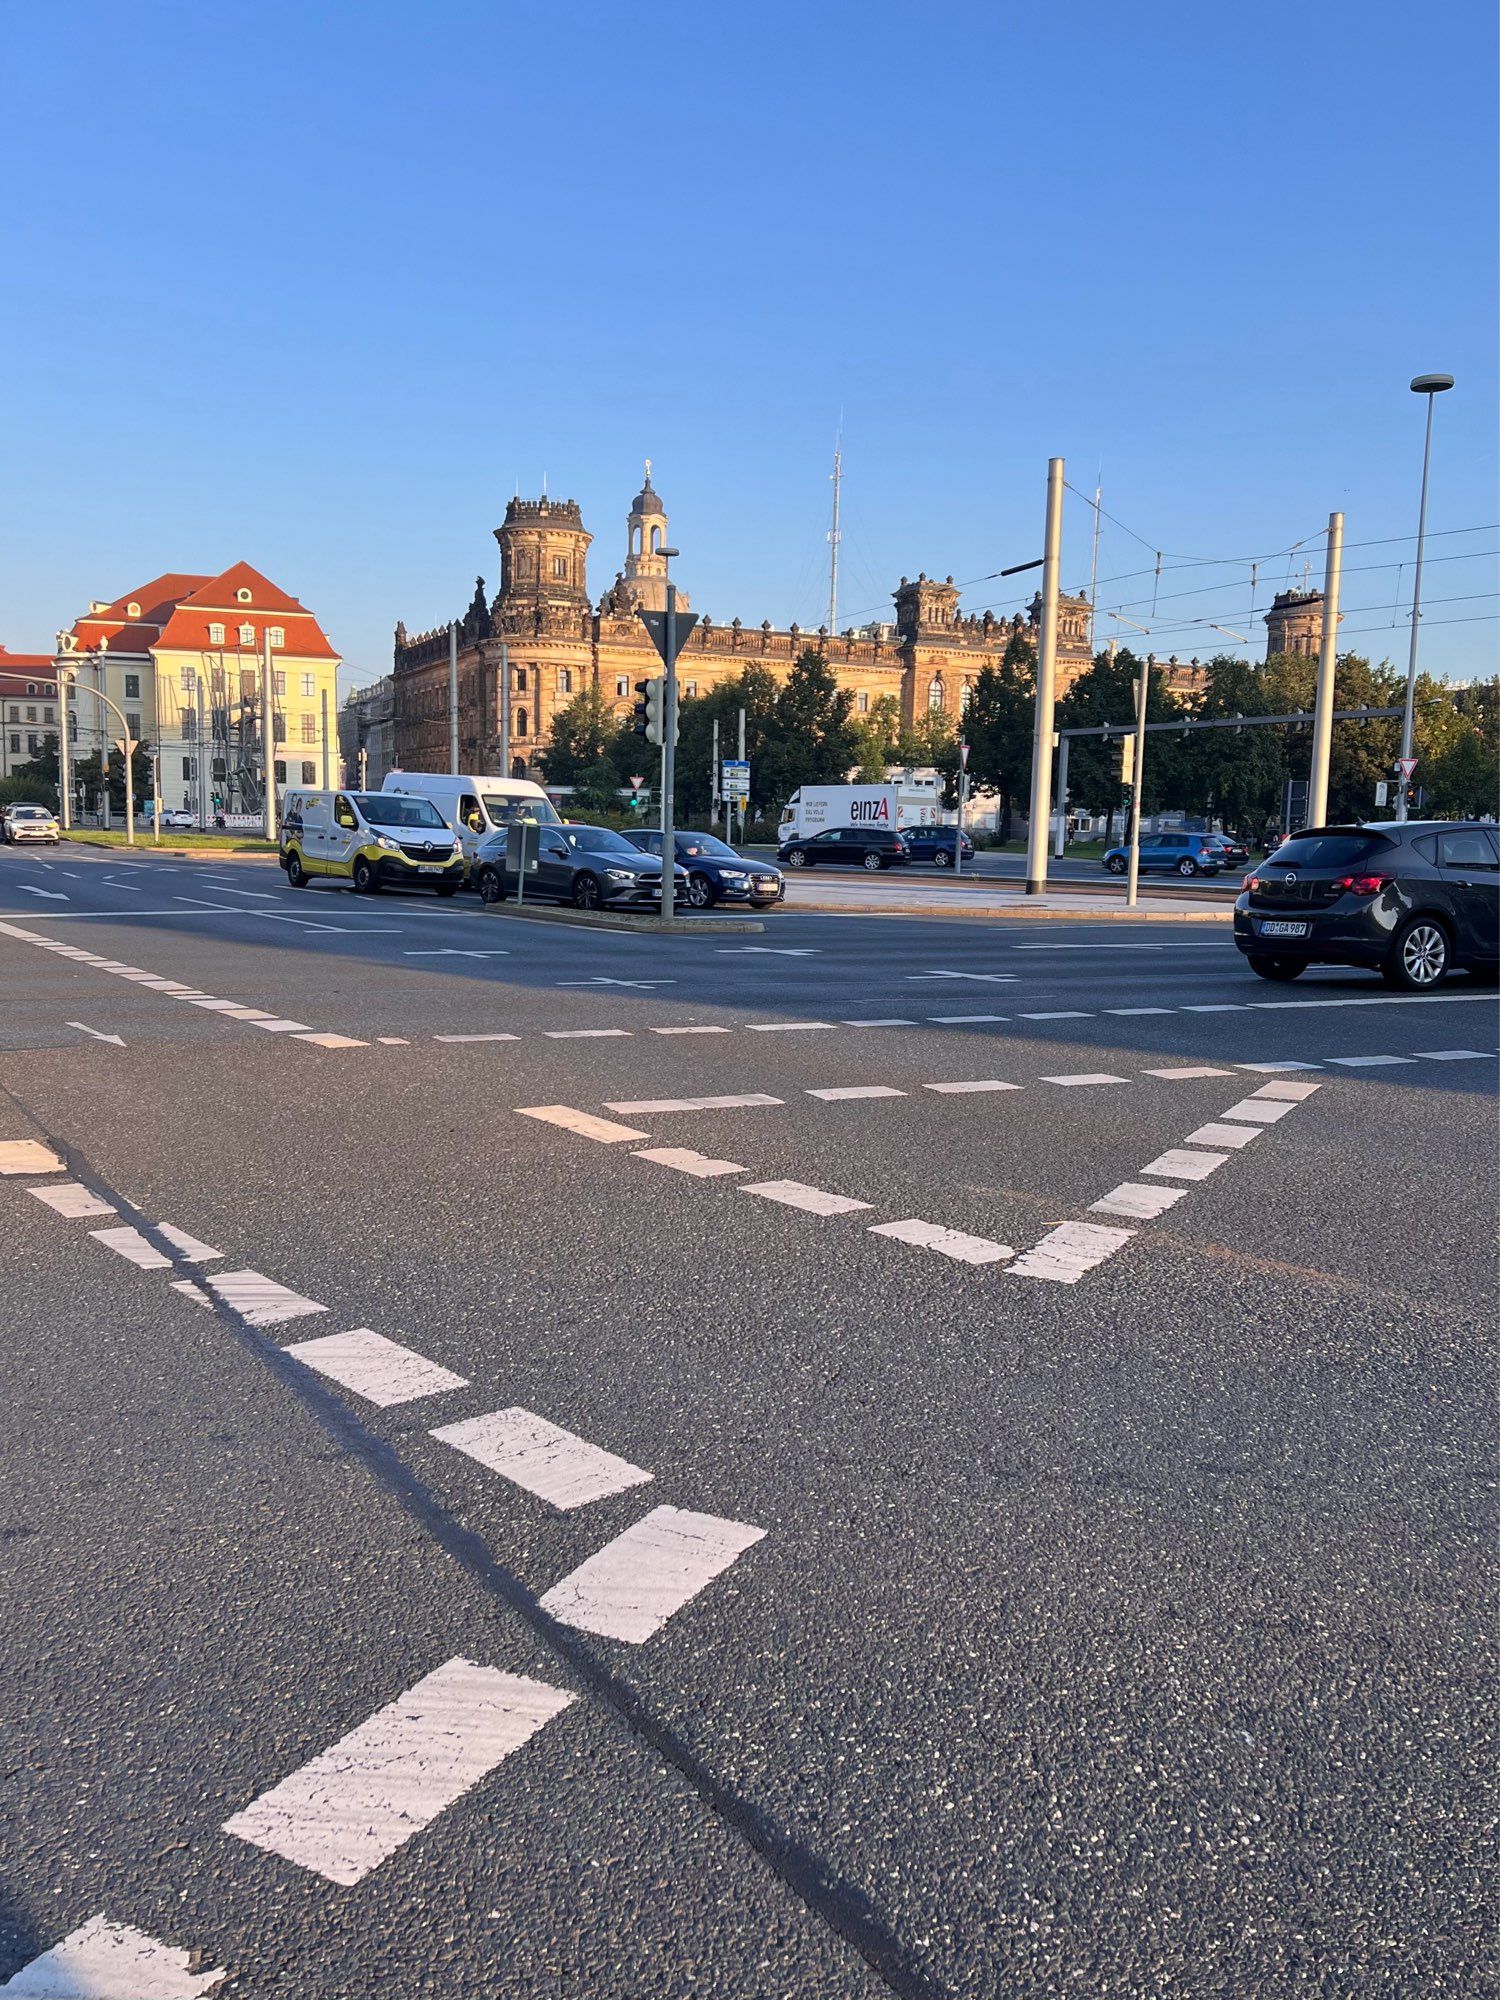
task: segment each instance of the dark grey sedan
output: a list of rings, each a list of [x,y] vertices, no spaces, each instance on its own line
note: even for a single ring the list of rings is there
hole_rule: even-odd
[[[660,904],[662,864],[611,829],[583,824],[518,822],[480,843],[476,853],[476,882],[482,899],[493,904],[517,893],[520,847],[525,846],[525,894],[568,903],[580,909]],[[687,890],[687,870],[675,868],[674,900],[682,900]]]

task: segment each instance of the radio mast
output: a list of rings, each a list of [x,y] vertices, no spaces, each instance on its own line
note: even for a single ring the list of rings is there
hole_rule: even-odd
[[[832,478],[833,487],[832,524],[828,537],[830,548],[829,597],[827,624],[830,644],[837,630],[839,545],[841,540],[840,513],[842,471],[841,430],[837,437]]]

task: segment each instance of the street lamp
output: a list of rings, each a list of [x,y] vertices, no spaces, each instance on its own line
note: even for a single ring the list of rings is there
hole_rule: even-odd
[[[1402,730],[1400,782],[1398,792],[1397,819],[1404,822],[1407,817],[1407,786],[1413,761],[1414,707],[1418,654],[1420,603],[1434,400],[1436,395],[1454,388],[1454,377],[1443,372],[1416,376],[1409,385],[1412,392],[1427,397],[1427,407],[1424,452],[1412,605],[1409,659]]]

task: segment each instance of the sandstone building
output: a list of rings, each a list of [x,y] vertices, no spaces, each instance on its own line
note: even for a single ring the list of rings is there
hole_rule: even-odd
[[[501,645],[510,677],[510,774],[535,777],[557,711],[590,687],[623,719],[633,709],[635,682],[659,671],[659,659],[635,610],[664,605],[669,521],[647,465],[646,481],[630,506],[624,564],[596,605],[590,598],[585,568],[592,539],[575,501],[512,499],[497,534],[501,586],[489,601],[481,578],[458,628],[459,769],[499,770]],[[883,696],[895,696],[906,724],[931,711],[957,720],[982,666],[999,660],[1014,633],[1036,633],[1040,606],[1010,619],[960,613],[958,587],[923,575],[894,591],[894,623],[839,633],[700,619],[678,661],[680,693],[690,699],[755,664],[784,679],[803,649],[820,650],[861,714]],[[449,627],[412,635],[398,623],[393,654],[395,758],[411,769],[447,769],[449,758]],[[1058,693],[1090,665],[1088,600],[1083,595],[1062,597],[1059,616]],[[679,587],[678,606],[690,603]]]
[[[1316,658],[1321,652],[1324,616],[1324,597],[1320,590],[1288,590],[1277,593],[1264,620],[1267,628],[1267,658],[1285,654]]]

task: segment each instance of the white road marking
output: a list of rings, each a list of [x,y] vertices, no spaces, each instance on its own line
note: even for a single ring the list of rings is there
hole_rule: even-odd
[[[449,1044],[462,1044],[496,1042],[517,1042],[521,1037],[507,1032],[491,1032],[487,1033],[452,1035],[438,1035],[433,1038],[435,1042]],[[379,1038],[383,1041],[388,1038]]]
[[[821,948],[783,948],[760,946],[717,948],[718,955],[751,954],[798,956],[821,955]]]
[[[1319,1068],[1320,1064],[1289,1060],[1255,1063],[1241,1063],[1234,1066],[1246,1072],[1268,1074],[1286,1071],[1311,1070]]]
[[[1017,1017],[1026,1020],[1042,1021],[1053,1020],[1071,1020],[1091,1018],[1089,1014],[1074,1010],[1062,1010],[1060,1011],[1050,1011],[1022,1013]]]
[[[126,1924],[115,1922],[100,1914],[66,1936],[59,1943],[24,1965],[0,1990],[18,2000],[196,2000],[225,1978],[225,1970],[190,1971],[192,1953],[169,1946]]]
[[[958,970],[932,969],[914,974],[905,975],[906,979],[918,981],[944,979],[969,981],[983,983],[1014,983],[1020,975],[991,972],[987,973]]]
[[[1184,1004],[1180,1011],[1202,1014],[1247,1010],[1247,1003],[1215,1003],[1211,1004]]]
[[[1155,1068],[1146,1070],[1143,1074],[1168,1080],[1224,1076],[1233,1074],[1231,1070],[1210,1066],[1191,1066],[1161,1069]]]
[[[1410,1065],[1415,1058],[1388,1055],[1361,1055],[1361,1056],[1331,1057],[1327,1059],[1330,1063],[1340,1066],[1361,1068],[1381,1066]]]
[[[1135,1231],[1070,1220],[1056,1227],[1009,1266],[1010,1274],[1072,1284],[1132,1240]]]
[[[851,1086],[807,1090],[805,1094],[816,1099],[831,1102],[905,1097],[908,1093],[902,1090],[886,1086]]]
[[[1295,1108],[1295,1103],[1290,1101],[1280,1102],[1262,1100],[1254,1096],[1240,1101],[1221,1114],[1222,1118],[1265,1125],[1277,1122]]]
[[[791,1179],[742,1184],[742,1190],[769,1200],[814,1214],[824,1216],[869,1209],[873,1204],[820,1190]]]
[[[219,1259],[224,1254],[176,1226],[166,1223],[157,1223],[157,1230],[173,1246],[181,1260],[190,1263],[202,1263]]]
[[[924,1089],[939,1094],[965,1094],[1017,1090],[1023,1087],[1018,1084],[999,1080],[986,1079],[982,1080],[942,1082],[925,1084]]]
[[[0,1175],[7,1176],[36,1173],[62,1172],[63,1163],[51,1150],[37,1141],[27,1140],[0,1141]]]
[[[747,1170],[738,1164],[713,1158],[690,1149],[676,1148],[655,1148],[640,1150],[632,1154],[633,1158],[645,1159],[699,1178],[710,1178],[742,1173]]]
[[[382,1036],[377,1038],[380,1045],[391,1046],[410,1046],[409,1038],[405,1038],[389,1036]]]
[[[309,1367],[379,1407],[388,1407],[467,1386],[467,1379],[367,1327],[290,1344],[284,1351]]]
[[[689,1098],[667,1098],[632,1101],[608,1101],[605,1108],[626,1115],[648,1115],[656,1113],[773,1106],[781,1105],[785,1100],[763,1093],[749,1093],[740,1095],[713,1096]]]
[[[345,1887],[357,1883],[526,1742],[574,1699],[569,1692],[456,1657],[443,1665],[226,1822],[224,1830]]]
[[[1129,1079],[1112,1073],[1078,1073],[1047,1076],[1043,1076],[1039,1080],[1067,1087],[1088,1086],[1125,1083]]]
[[[1170,1148],[1138,1171],[1144,1174],[1193,1181],[1201,1181],[1227,1161],[1230,1155],[1226,1153],[1186,1150],[1179,1148]]]
[[[1006,1260],[1015,1254],[1011,1247],[953,1229],[914,1218],[870,1227],[870,1232],[930,1250],[967,1264],[982,1265]]]
[[[333,1033],[321,1032],[297,1032],[292,1038],[301,1040],[320,1047],[329,1049],[363,1047],[370,1045],[365,1041]]]
[[[1443,1050],[1414,1052],[1417,1059],[1440,1061],[1473,1060],[1489,1060],[1488,1053],[1469,1049],[1447,1049]]]
[[[139,1231],[129,1225],[89,1232],[91,1236],[105,1247],[142,1269],[153,1270],[172,1267],[172,1260],[149,1243]]]
[[[210,997],[193,998],[190,1003],[206,1011],[233,1012],[243,1004],[236,1001]]]
[[[592,1115],[565,1105],[518,1107],[518,1114],[539,1120],[606,1144],[650,1138],[648,1133]]]
[[[245,1269],[208,1277],[204,1281],[210,1293],[253,1325],[264,1326],[327,1311],[327,1307],[312,1301],[255,1271]]]
[[[124,1047],[125,1043],[121,1036],[96,1030],[79,1021],[68,1021],[65,1025],[76,1029],[99,1042]]]
[[[1159,1216],[1184,1196],[1188,1189],[1148,1185],[1126,1181],[1089,1205],[1091,1211],[1138,1220],[1148,1220]]]
[[[829,1022],[813,1020],[808,1021],[757,1023],[748,1024],[750,1032],[787,1032],[831,1028],[834,1024]]]
[[[605,1028],[601,1029],[586,1029],[566,1031],[544,1031],[547,1037],[553,1039],[574,1039],[628,1037],[633,1031],[616,1028]]]
[[[27,1192],[66,1219],[80,1219],[85,1217],[118,1213],[116,1207],[76,1181],[32,1187]]]
[[[1185,1142],[1187,1146],[1242,1148],[1262,1132],[1257,1125],[1208,1122],[1188,1134]]]
[[[179,1280],[171,1282],[171,1288],[205,1308],[212,1309],[214,1302],[207,1292],[197,1283],[191,1280]]]
[[[704,1035],[711,1034],[727,1034],[732,1031],[727,1027],[715,1025],[689,1025],[687,1026],[657,1026],[650,1028],[649,1032],[663,1036]]]
[[[650,1481],[654,1475],[525,1409],[512,1406],[431,1430],[430,1435],[462,1452],[563,1512]]]
[[[254,1024],[264,1031],[272,1033],[300,1033],[309,1032],[308,1024],[288,1018],[281,1017],[259,1021]]]
[[[603,1636],[638,1644],[645,1640],[766,1533],[760,1527],[662,1505],[653,1510],[588,1559],[541,1598],[541,1606],[562,1623]]]
[[[1312,1096],[1321,1086],[1316,1083],[1308,1083],[1289,1081],[1276,1081],[1263,1086],[1253,1093],[1254,1098],[1263,1100],[1301,1102]]]
[[[608,987],[650,990],[660,986],[677,983],[676,978],[658,979],[623,979],[600,975],[585,979],[554,982],[559,988],[585,988]]]
[[[915,1025],[914,1019],[901,1017],[887,1017],[871,1019],[847,1019],[842,1024],[855,1027],[889,1027]]]
[[[435,949],[404,949],[402,955],[408,956],[462,956],[475,959],[483,959],[510,955],[509,950],[499,949],[490,950],[449,948]]]
[[[941,1024],[995,1023],[1008,1021],[1010,1017],[1000,1014],[984,1013],[949,1016],[937,1016],[925,1017],[931,1022]]]
[[[1103,1010],[1108,1015],[1119,1017],[1135,1017],[1165,1015],[1172,1013],[1174,1009],[1158,1006],[1143,1006],[1145,1007],[1111,1008]]]

